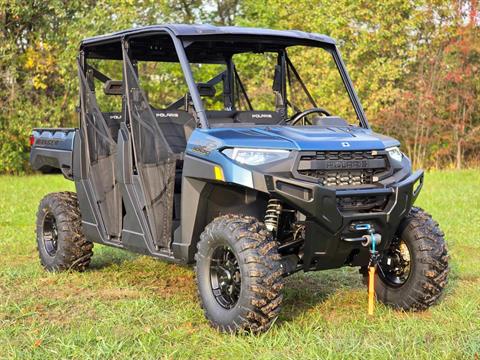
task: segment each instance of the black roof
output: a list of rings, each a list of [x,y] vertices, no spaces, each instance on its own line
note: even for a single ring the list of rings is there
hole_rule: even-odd
[[[137,34],[162,31],[170,31],[176,36],[180,37],[193,36],[222,35],[235,35],[258,36],[260,37],[267,36],[316,41],[331,44],[336,44],[333,39],[325,35],[294,30],[276,30],[260,28],[228,26],[215,26],[207,24],[194,25],[180,24],[166,24],[162,25],[154,25],[139,27],[84,39],[81,43],[82,45],[99,44],[99,43],[120,40],[122,37]]]
[[[176,61],[176,54],[172,45],[160,39],[172,35],[190,43],[186,51],[190,61],[209,62],[221,61],[226,55],[250,51],[277,51],[288,46],[299,45],[304,45],[325,47],[334,45],[335,41],[329,36],[293,30],[276,30],[256,28],[225,26],[172,24],[155,25],[140,27],[85,39],[81,43],[80,49],[85,50],[87,57],[109,59],[122,59],[120,40],[125,37],[135,38],[135,44],[132,48],[134,58],[141,60]],[[212,43],[207,48],[198,41],[208,41]]]

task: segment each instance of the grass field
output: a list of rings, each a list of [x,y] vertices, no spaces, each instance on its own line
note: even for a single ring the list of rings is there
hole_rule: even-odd
[[[197,302],[193,273],[190,268],[165,263],[149,258],[97,245],[90,270],[84,273],[47,274],[40,267],[35,246],[34,221],[39,200],[47,193],[62,190],[73,190],[73,184],[58,176],[0,177],[0,358],[56,359],[61,358],[89,359],[190,358],[228,359],[245,358],[363,359],[368,358],[479,359],[480,351],[480,170],[428,173],[419,204],[433,214],[445,232],[451,257],[451,272],[445,298],[440,304],[423,313],[403,313],[378,305],[374,318],[366,315],[366,293],[356,269],[346,269],[295,275],[287,279],[282,315],[269,332],[259,336],[232,336],[219,334],[208,327]]]

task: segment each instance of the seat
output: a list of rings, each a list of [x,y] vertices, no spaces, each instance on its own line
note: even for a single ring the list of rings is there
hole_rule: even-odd
[[[230,124],[234,123],[234,119],[236,112],[237,111],[206,111],[206,115],[209,123],[211,127],[216,127],[216,125],[223,124]]]
[[[156,120],[173,153],[178,154],[183,154],[186,148],[188,139],[195,128],[195,120],[192,115],[185,111],[177,110],[152,110]]]
[[[183,154],[186,149],[188,139],[195,128],[195,120],[192,115],[185,111],[177,110],[161,110],[151,109],[161,130],[173,153],[178,154]],[[175,166],[175,173],[173,189],[173,217],[174,221],[173,228],[174,230],[178,225],[178,221],[180,217],[181,181],[182,181],[183,161],[182,159],[177,159]]]
[[[120,124],[122,120],[122,113],[120,112],[102,112],[103,115],[109,129],[112,137],[115,142],[119,141],[118,140],[118,132],[120,128]]]

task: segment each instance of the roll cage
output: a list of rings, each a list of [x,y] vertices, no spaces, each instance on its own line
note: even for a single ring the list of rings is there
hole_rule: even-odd
[[[192,109],[199,128],[210,128],[209,118],[201,97],[202,85],[211,86],[224,82],[224,109],[229,110],[234,109],[236,101],[243,100],[249,109],[253,110],[246,90],[231,59],[234,54],[249,52],[274,52],[278,54],[273,90],[280,95],[285,111],[281,112],[286,121],[286,108],[291,107],[296,114],[300,111],[287,96],[287,83],[296,79],[313,107],[318,107],[286,53],[286,47],[297,45],[320,47],[331,53],[355,111],[360,126],[369,128],[368,122],[339,52],[333,40],[327,36],[296,31],[281,31],[262,29],[231,27],[215,27],[207,25],[154,25],[91,38],[83,40],[80,47],[79,66],[86,75],[89,70],[91,75],[106,84],[111,79],[87,64],[87,59],[122,60],[125,68],[126,56],[130,59],[138,76],[138,71],[135,67],[137,61],[159,61],[178,62],[181,66],[189,93],[188,98],[182,98],[169,105],[167,109],[177,109],[188,101],[192,102]],[[196,83],[190,66],[192,62],[203,63],[226,63],[226,70],[203,84]],[[117,91],[123,87],[117,83]],[[129,92],[128,87],[125,92]]]

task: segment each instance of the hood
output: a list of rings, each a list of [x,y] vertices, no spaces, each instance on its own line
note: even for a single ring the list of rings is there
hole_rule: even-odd
[[[355,127],[343,128],[328,128],[307,126],[303,127],[279,126],[271,126],[267,127],[243,128],[219,128],[199,131],[208,132],[209,138],[216,143],[217,147],[239,147],[262,148],[284,149],[295,150],[327,150],[331,151],[350,150],[382,150],[388,147],[398,146],[399,142],[392,138],[379,134],[373,132],[372,130]]]

